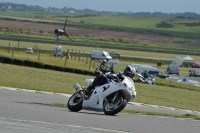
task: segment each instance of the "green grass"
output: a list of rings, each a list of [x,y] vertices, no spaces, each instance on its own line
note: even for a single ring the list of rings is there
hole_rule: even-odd
[[[87,24],[100,25],[116,27],[121,27],[134,28],[138,28],[147,29],[166,30],[182,32],[186,32],[197,33],[200,31],[200,27],[196,26],[186,26],[182,23],[196,23],[200,22],[199,20],[191,19],[185,19],[173,18],[175,19],[169,18],[164,18],[138,17],[117,16],[98,16],[96,17],[88,17],[74,18],[70,18],[71,21],[78,22],[81,20],[82,20]],[[174,25],[174,27],[172,28],[165,28],[167,29],[162,28],[160,29],[156,28],[156,24],[162,21],[165,21]]]
[[[188,44],[196,46],[200,46],[200,41],[188,39],[182,38],[173,38],[172,42],[175,43],[186,44],[184,45]],[[183,47],[184,47],[184,46],[183,45]]]
[[[81,20],[85,22],[84,24],[87,25],[93,25],[97,27],[105,27],[111,29],[115,29],[129,31],[133,31],[151,33],[149,32],[156,33],[167,34],[176,36],[177,35],[186,36],[191,37],[200,36],[199,31],[200,31],[200,27],[198,26],[186,26],[182,23],[198,23],[199,21],[200,20],[188,19],[180,19],[164,18],[160,18],[140,17],[136,17],[118,16],[99,16],[95,17],[88,17],[74,18],[70,18],[70,21],[78,23]],[[166,21],[166,22],[171,24],[175,26],[172,28],[157,28],[156,25],[157,24],[161,22],[162,21]]]
[[[40,55],[39,62],[40,62],[53,65],[67,67],[80,69],[93,71],[93,68],[98,67],[99,63],[97,62],[92,61],[90,66],[90,61],[88,58],[88,61],[80,57],[80,62],[79,60],[79,56],[77,55],[72,56],[72,59],[68,59],[65,66],[65,57],[61,58],[55,58],[53,55],[53,51],[52,54],[50,54],[40,53]],[[25,53],[25,51],[19,51],[18,54],[16,48],[14,52],[12,55],[12,48],[11,48],[9,53],[8,54],[8,50],[2,49],[0,49],[0,55],[5,56],[11,58],[20,59],[25,60],[38,61],[38,55],[34,55]],[[164,73],[165,73],[166,70],[168,66],[168,64],[162,65],[162,67],[157,67],[156,61],[155,63],[142,61],[143,60],[137,61],[137,62],[133,60],[131,61],[120,60],[120,62],[119,67],[116,67],[115,70],[118,71],[123,71],[124,67],[133,63],[136,64],[147,64],[152,66],[156,68],[160,71]],[[164,58],[168,56],[174,56],[171,54],[166,54],[147,52],[143,52],[135,51],[133,52],[129,52],[132,56],[142,55],[144,57],[150,57],[154,58],[158,57],[161,58],[163,57]],[[64,48],[77,48],[77,50],[75,51],[81,50],[85,52],[87,51],[88,52],[94,50],[90,47],[84,47],[66,46],[67,45],[63,46],[63,50],[68,50]],[[188,71],[192,68],[187,68],[181,67],[180,70],[180,75],[188,77],[189,76],[189,72]],[[46,44],[42,44],[38,46],[41,47],[45,49],[46,48],[52,48],[52,52],[55,45]],[[20,44],[20,46],[23,45],[24,44],[25,49],[27,45],[27,47],[34,46],[33,45],[33,43],[26,43],[24,42],[23,44]],[[115,52],[119,53],[120,54],[125,54],[129,53],[127,51],[123,50],[116,50]],[[113,52],[112,51],[111,49],[106,49],[98,48],[101,50],[105,50],[109,52]],[[18,44],[13,45],[13,43],[12,42],[12,46],[16,46]],[[200,57],[196,56],[197,58],[199,58],[200,60]],[[191,56],[194,58],[195,56]]]
[[[200,117],[199,117],[195,115],[188,114],[182,115],[167,114],[162,113],[150,112],[145,111],[133,110],[122,110],[122,113],[137,114],[143,115],[158,116],[162,116],[176,118],[180,118],[189,119],[187,118],[191,119],[200,120]]]
[[[90,63],[90,59],[86,59],[86,57],[80,57],[80,61],[79,59],[79,56],[77,55],[72,56],[72,59],[67,59],[67,61],[66,61],[66,57],[61,58],[53,56],[53,54],[48,54],[40,53],[40,57],[39,54],[30,54],[20,51],[19,50],[18,54],[16,50],[13,54],[12,52],[12,49],[8,54],[8,51],[2,50],[0,50],[0,55],[11,58],[23,60],[28,60],[38,62],[45,64],[50,64],[56,66],[66,67],[71,68],[75,68],[85,70],[89,70],[93,71],[93,68],[98,67],[99,63],[100,62],[97,62],[91,61],[91,66]],[[64,63],[66,62],[66,64]],[[13,55],[13,58],[12,56]]]
[[[143,43],[139,41],[131,39],[117,38],[116,39],[103,37],[94,37],[86,35],[71,35],[71,38],[77,43],[82,43],[97,44],[113,46],[120,46],[125,47],[144,48],[155,49],[170,50],[174,50],[174,48],[175,47],[167,46],[160,46],[157,44],[149,44]],[[17,38],[35,39],[42,40],[48,40],[55,41],[55,35],[52,33],[41,31],[24,30],[18,29],[0,28],[0,36],[14,37]],[[181,45],[178,46],[180,47],[175,49],[176,50],[181,51],[179,50],[187,51],[191,52],[191,51],[195,52],[199,52],[199,50],[193,48],[189,49],[182,45],[183,41],[177,41],[177,39],[173,39],[172,42],[177,42]],[[194,40],[192,40],[184,44],[185,45],[187,46],[191,44],[190,43],[191,41],[193,46],[193,42],[198,42]],[[67,38],[62,38],[62,41],[60,42],[65,42],[70,40]]]
[[[179,56],[184,57],[187,55],[175,54],[162,53],[152,52],[142,51],[124,50],[114,49],[94,47],[79,46],[67,45],[59,45],[63,47],[63,51],[67,51],[69,48],[70,52],[72,49],[77,51],[86,52],[90,52],[95,49],[108,51],[109,52],[115,52],[121,55],[132,56],[150,57],[155,58],[162,58],[171,59],[175,56]],[[53,51],[56,45],[55,44],[39,43],[29,42],[25,42],[21,41],[19,45],[20,48],[25,48],[30,47],[34,48],[34,46],[38,45],[38,49],[48,49]],[[0,40],[0,46],[4,46],[8,47],[10,42],[10,46],[13,47],[18,47],[18,41]],[[200,56],[192,55],[191,57],[195,59],[196,61],[200,61]]]
[[[198,38],[200,35],[200,26],[186,26],[186,24],[188,24],[199,23],[200,21],[195,19],[171,18],[159,18],[143,17],[123,16],[97,16],[95,17],[77,17],[73,18],[73,17],[68,19],[68,25],[76,26],[80,26],[90,28],[88,27],[103,28],[110,29],[120,31],[136,32],[152,34],[159,34],[176,36],[181,37]],[[43,21],[60,24],[64,22],[66,18],[64,17],[57,17],[55,13],[55,15],[43,15],[45,16],[43,19],[39,18],[35,18],[33,17],[38,16],[38,14],[32,13],[33,14],[28,13],[28,17],[27,15],[22,16],[18,15],[13,15],[19,17],[11,17],[11,15],[5,16],[7,15],[3,13],[5,12],[0,12],[5,15],[1,17],[13,18],[19,20],[39,21]],[[173,25],[173,27],[171,28],[157,28],[156,25],[163,21]],[[84,24],[79,22],[84,21]]]
[[[136,51],[128,50],[122,50],[114,49],[116,50],[105,48],[87,47],[79,46],[65,45],[61,45],[64,51],[67,51],[69,48],[69,51],[77,51],[86,52],[90,53],[93,49],[104,50],[110,52],[115,52],[121,55],[132,56],[152,57],[153,58],[162,58],[171,59],[175,56],[179,56],[184,57],[184,55],[176,54],[159,53],[151,52]],[[56,58],[53,56],[53,49],[55,48],[55,44],[33,43],[31,42],[20,42],[20,48],[24,48],[31,47],[33,48],[38,44],[38,49],[41,50],[48,49],[52,51],[52,55],[41,53],[40,58],[40,62],[43,62],[48,64],[52,64],[60,66],[64,66],[65,62],[65,58]],[[157,67],[157,64],[152,62],[139,61],[131,60],[130,61],[120,60],[120,66],[115,70],[118,70],[123,71],[123,70],[125,66],[133,63],[138,64],[147,64],[157,68],[161,72],[165,73],[166,70],[168,66],[168,64],[162,65],[162,67]],[[72,67],[76,66],[76,68],[87,70],[89,70],[89,60],[86,65],[86,61],[78,61],[78,57],[76,57],[76,61],[74,56],[73,55],[73,60],[67,60],[67,67]],[[32,55],[24,53],[26,52],[21,52],[17,53],[15,48],[14,57],[15,58],[24,59],[29,60],[38,61],[38,56],[36,55]],[[18,41],[14,41],[2,40],[0,42],[0,46],[4,46],[8,48],[9,42],[11,47],[19,47],[18,46]],[[181,67],[180,70],[180,75],[188,77],[189,73],[187,72],[192,68],[187,68]],[[9,54],[6,49],[5,47],[4,49],[0,50],[0,55],[10,57],[12,57],[12,48],[11,49]],[[197,62],[200,61],[200,56],[190,56],[194,58]],[[94,63],[95,62],[92,62],[92,67]],[[95,65],[98,66],[97,62]]]
[[[4,64],[0,63],[0,86],[11,87],[34,90],[52,92],[59,93],[63,93],[74,94],[75,90],[72,85],[77,82],[84,87],[86,78],[95,78],[92,76],[81,75],[64,72],[60,72],[48,70],[26,67],[11,65]],[[137,97],[132,101],[136,102],[155,105],[165,106],[191,110],[200,111],[199,101],[200,99],[200,90],[193,90],[164,86],[143,84],[139,83],[135,83],[137,93]]]
[[[0,76],[0,86],[7,86],[19,88],[35,90],[42,91],[46,91],[60,93],[69,93],[71,94],[75,92],[73,85],[74,83],[78,82],[83,85],[85,85],[85,81],[84,83],[86,77],[90,78],[94,78],[92,76],[88,76],[75,74],[62,72],[53,71],[41,69],[32,68],[26,67],[22,67],[13,65],[9,65],[0,63]]]
[[[78,26],[80,25],[79,22],[83,19],[85,23],[81,26],[86,27],[94,27],[111,29],[119,31],[138,32],[146,33],[151,34],[162,34],[176,36],[180,37],[180,39],[173,39],[172,42],[176,42],[180,43],[179,50],[190,51],[199,51],[198,49],[194,50],[190,49],[184,49],[184,46],[182,46],[183,42],[181,37],[191,37],[189,38],[199,37],[200,26],[185,26],[185,23],[199,23],[199,20],[191,19],[174,19],[160,18],[138,17],[124,17],[120,16],[116,17],[112,16],[99,16],[95,17],[91,17],[69,18],[69,25]],[[74,36],[70,36],[77,42],[90,43],[97,43],[110,45],[114,45],[134,47],[153,48],[175,50],[167,46],[156,46],[153,44],[151,45],[139,42],[140,41],[123,38],[116,39],[104,38],[100,38],[85,36],[72,35]],[[53,33],[49,33],[37,31],[11,29],[4,27],[0,28],[6,28],[6,30],[0,30],[0,35],[16,37],[20,37],[20,38],[24,37],[28,38],[47,39],[54,40]],[[21,17],[15,17],[12,19],[21,20],[27,20],[33,22],[37,22],[39,21],[44,22],[61,24],[61,21],[63,21],[66,19],[61,17],[55,18],[56,14],[52,19],[48,19],[48,17],[43,19],[27,18],[27,16]],[[156,24],[162,21],[165,21],[174,25],[176,25],[172,28],[156,28]],[[200,45],[197,41],[190,39],[190,41],[184,40],[185,44],[190,45]],[[33,16],[38,14],[31,13]],[[12,18],[10,15],[8,18]],[[68,40],[63,38],[62,40]],[[30,13],[26,13],[29,15]],[[48,15],[51,16],[51,14]]]
[[[28,18],[43,19],[41,18],[45,19],[43,18],[47,19],[51,18],[51,19],[63,16],[64,15],[60,15],[56,13],[51,13],[37,12],[28,12],[14,11],[5,11],[7,12],[3,11],[0,11],[0,15],[3,16],[18,17]]]
[[[9,65],[0,63],[0,86],[4,86],[43,91],[53,92],[60,93],[67,93],[71,94],[75,92],[73,85],[74,83],[78,82],[82,85],[85,85],[85,78],[93,78],[95,77],[61,72],[54,71]],[[135,32],[171,34],[171,35],[175,34],[184,36],[187,33],[188,36],[200,36],[199,33],[200,30],[198,26],[187,27],[179,23],[181,22],[188,23],[199,22],[199,20],[173,19],[160,19],[154,18],[132,17],[108,17],[100,16],[102,17],[69,18],[70,25],[79,25],[80,20],[84,20],[86,27],[94,26],[95,27],[102,27],[110,29]],[[162,84],[167,86],[140,84],[135,82],[136,86],[137,96],[133,101],[143,103],[164,106],[200,111],[199,101],[200,99],[200,93],[199,88],[194,86],[176,83],[172,83],[168,81],[164,80],[157,80]],[[170,59],[175,56],[182,56],[184,55],[172,54],[166,54],[147,52],[118,50],[114,50],[114,52],[124,55],[135,56],[167,58]],[[64,59],[56,58],[51,55],[45,54],[41,54],[40,62],[43,62],[49,64],[56,64],[60,66],[64,66]],[[38,55],[30,55],[23,52],[18,53],[14,52],[14,58],[24,59],[37,61]],[[67,60],[67,67],[78,67],[89,70],[87,65],[81,61],[75,60]],[[91,52],[96,47],[83,47],[63,45],[63,50],[72,49],[80,50],[86,52]],[[174,28],[164,29],[159,29],[155,28],[156,24],[163,20],[174,25]],[[149,64],[156,67],[156,63],[154,64],[145,62],[125,61],[120,61],[120,66],[117,70],[122,70],[127,64],[136,63],[145,64]],[[53,50],[56,45],[48,44],[38,44],[40,49],[49,49]],[[34,47],[35,43],[20,42],[20,47]],[[12,57],[12,52],[9,53],[5,50],[0,50],[0,55]],[[181,76],[188,76],[188,72],[189,68],[181,68]],[[65,18],[61,18],[57,19],[47,20],[53,22],[58,22],[62,23],[64,22],[59,20],[65,20]],[[8,46],[9,41],[4,41],[0,40],[0,46]],[[157,68],[163,72],[166,70],[167,64],[166,63],[164,66]],[[18,42],[14,41],[10,41],[12,46],[17,47]],[[113,52],[113,49],[97,48],[100,50],[105,50],[109,52]],[[192,56],[195,60],[200,61],[200,56]],[[103,40],[106,38],[102,38],[102,42],[108,41],[109,44],[111,40]],[[34,21],[39,19],[30,18],[30,21]],[[59,106],[64,106],[59,104],[53,104]],[[48,21],[46,20],[41,20],[42,21]],[[19,19],[23,19],[23,17]]]
[[[174,47],[165,45],[166,46],[160,46],[157,44],[149,44],[143,43],[137,40],[130,39],[124,38],[115,38],[100,37],[96,37],[85,35],[71,35],[71,37],[75,42],[82,43],[99,44],[103,45],[120,46],[127,47],[134,47],[154,49],[174,50]],[[45,32],[41,30],[37,31],[31,30],[19,29],[3,27],[0,27],[0,36],[14,37],[17,38],[35,39],[44,40],[48,40],[55,41],[55,36],[53,33],[49,32]],[[178,38],[180,39],[174,38],[170,41],[175,42],[179,43],[179,47],[175,50],[199,52],[199,50],[198,49],[190,48],[192,49],[185,48],[185,46],[194,45],[194,42],[198,47],[198,42],[197,40]],[[64,42],[70,40],[67,38],[62,38],[63,43]],[[184,42],[184,46],[182,45]]]

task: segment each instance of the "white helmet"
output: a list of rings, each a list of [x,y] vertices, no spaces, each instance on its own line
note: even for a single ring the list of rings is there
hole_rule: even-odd
[[[133,78],[134,77],[136,73],[136,69],[135,68],[130,66],[129,64],[127,67],[126,65],[126,68],[124,70],[124,75],[129,76],[131,78]]]

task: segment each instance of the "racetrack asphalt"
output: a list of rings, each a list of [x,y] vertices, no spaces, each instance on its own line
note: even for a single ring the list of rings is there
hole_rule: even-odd
[[[200,112],[196,111],[182,109],[169,107],[162,106],[156,105],[145,104],[143,103],[129,102],[125,108],[127,110],[136,110],[150,112],[155,112],[165,114],[183,115],[187,114],[196,115],[200,117]],[[4,89],[18,91],[24,91],[36,93],[40,93],[52,95],[56,95],[65,96],[68,100],[71,95],[71,94],[56,93],[40,91],[30,90],[23,89],[17,88],[6,87],[0,86],[0,89]]]

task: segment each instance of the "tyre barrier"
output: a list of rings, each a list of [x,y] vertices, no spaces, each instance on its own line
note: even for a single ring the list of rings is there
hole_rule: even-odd
[[[55,70],[58,71],[64,72],[62,71],[64,71],[64,67],[59,66],[55,66]]]
[[[85,70],[78,69],[74,68],[70,68],[59,66],[55,66],[47,64],[44,64],[40,62],[35,62],[28,60],[13,59],[11,58],[0,56],[0,62],[8,64],[10,64],[22,66],[32,67],[44,69],[54,70],[63,72],[67,72],[79,74],[86,75],[94,76],[94,72],[89,71]]]
[[[33,67],[34,67],[34,62],[28,60],[24,60],[24,66]]]
[[[94,72],[89,71],[85,71],[84,75],[85,74],[86,75],[95,76],[94,73]]]
[[[13,59],[5,57],[3,57],[3,61],[1,62],[8,64],[13,64]]]
[[[3,60],[3,57],[1,55],[0,57],[0,62],[4,61]]]
[[[24,61],[23,60],[15,59],[13,61],[14,66],[15,65],[23,66],[24,65]]]
[[[64,68],[65,73],[66,72],[68,72],[72,73],[73,71],[73,69],[71,68]]]
[[[44,64],[39,62],[35,62],[34,65],[35,68],[39,68],[43,69],[44,68]]]
[[[50,65],[48,64],[44,64],[44,69],[55,70],[55,66]]]
[[[74,69],[74,73],[79,74],[85,74],[84,70]]]
[[[76,69],[72,68],[72,71],[70,72],[75,73],[76,71]]]

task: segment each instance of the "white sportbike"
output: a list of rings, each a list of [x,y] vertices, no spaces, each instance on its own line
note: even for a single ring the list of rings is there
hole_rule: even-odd
[[[101,75],[105,76],[109,82],[101,86],[99,86],[95,88],[90,96],[86,98],[84,94],[84,91],[78,83],[74,84],[74,88],[75,88],[77,92],[72,95],[68,101],[68,108],[70,111],[77,112],[83,109],[87,110],[98,111],[104,112],[107,115],[114,115],[122,111],[130,100],[136,97],[136,92],[133,80],[125,75],[117,76],[115,73],[111,79],[108,79],[106,75],[102,73],[98,68],[97,70]],[[92,79],[86,79],[86,84],[89,85],[92,83]]]

